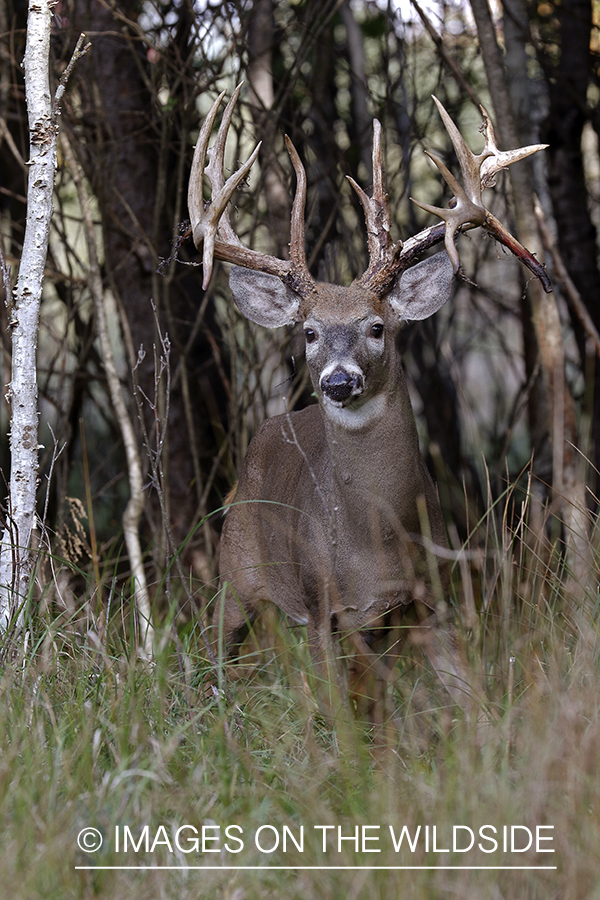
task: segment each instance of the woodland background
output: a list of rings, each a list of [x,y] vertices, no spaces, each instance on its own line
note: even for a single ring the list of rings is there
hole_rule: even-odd
[[[240,322],[228,297],[226,275],[221,269],[204,294],[197,269],[174,262],[163,266],[186,217],[187,178],[199,120],[219,91],[246,79],[230,161],[245,159],[255,140],[263,140],[260,162],[237,201],[237,231],[250,245],[285,255],[287,248],[292,180],[282,135],[289,134],[307,165],[309,182],[307,246],[312,269],[326,279],[348,281],[365,267],[366,242],[359,209],[343,176],[350,173],[370,185],[372,118],[381,119],[385,137],[387,186],[398,234],[409,235],[431,221],[407,199],[411,196],[442,206],[447,199],[422,150],[431,149],[451,163],[452,154],[429,97],[435,92],[479,151],[477,100],[492,112],[502,147],[548,142],[548,151],[515,167],[512,194],[502,178],[493,203],[521,241],[547,263],[556,293],[546,297],[525,272],[481,238],[462,239],[471,285],[465,285],[444,314],[407,329],[402,342],[425,454],[440,487],[448,520],[466,538],[468,510],[487,487],[481,471],[484,456],[496,496],[533,461],[532,491],[541,510],[546,503],[582,537],[590,534],[582,511],[594,503],[594,473],[600,458],[600,393],[598,379],[600,300],[597,235],[600,191],[597,30],[590,2],[509,3],[491,13],[485,2],[419,6],[359,2],[149,3],[61,2],[55,9],[52,60],[55,79],[64,69],[80,30],[92,41],[92,53],[78,63],[59,124],[93,199],[96,249],[120,372],[145,471],[152,470],[137,406],[131,399],[134,368],[151,443],[159,422],[167,426],[161,450],[161,484],[146,476],[142,540],[150,584],[160,584],[169,559],[186,538],[184,564],[207,583],[213,578],[219,519],[206,520],[235,481],[250,435],[266,414],[310,402],[310,393],[295,335],[269,335]],[[62,447],[50,480],[46,523],[59,555],[74,564],[86,544],[98,580],[100,563],[125,576],[127,560],[121,557],[120,517],[129,492],[121,436],[106,388],[89,287],[89,260],[72,173],[59,146],[54,217],[39,338],[43,496],[53,454]],[[0,151],[2,178],[0,197],[4,253],[15,277],[24,227],[28,140],[21,68],[26,5],[4,1],[1,11]],[[164,370],[159,383],[154,359],[164,354],[156,324],[170,344],[168,392]],[[8,409],[4,405],[0,469],[9,472]],[[2,329],[4,384],[10,359],[9,306]],[[163,492],[173,540],[167,539],[155,488]],[[178,251],[179,260],[196,264],[198,255],[188,242]],[[541,206],[547,250],[532,209],[536,200]]]
[[[600,759],[598,481],[600,462],[600,292],[598,258],[600,215],[600,10],[595,0],[429,3],[354,0],[119,2],[60,0],[54,6],[50,72],[56,85],[83,30],[93,49],[76,64],[62,102],[53,219],[38,340],[41,459],[34,577],[21,633],[0,640],[0,789],[2,890],[12,898],[272,898],[390,897],[597,898],[600,894]],[[307,256],[314,275],[346,284],[367,265],[363,217],[344,175],[370,187],[372,117],[383,124],[386,178],[396,239],[432,222],[409,198],[444,206],[449,199],[425,149],[458,168],[430,95],[441,99],[476,153],[482,148],[480,102],[490,111],[501,149],[542,142],[550,147],[501,176],[484,201],[529,250],[545,260],[555,291],[547,295],[519,264],[476,230],[459,239],[467,279],[436,317],[404,328],[401,343],[424,456],[437,482],[454,557],[450,594],[465,655],[494,715],[483,735],[469,729],[413,646],[396,666],[384,747],[375,747],[368,724],[323,718],[307,682],[308,659],[302,633],[268,623],[248,653],[245,676],[217,693],[201,634],[214,598],[220,512],[253,433],[265,416],[312,401],[298,334],[255,328],[240,317],[230,299],[225,268],[220,265],[203,293],[198,253],[184,235],[189,168],[199,123],[217,95],[245,80],[230,136],[227,166],[234,169],[262,139],[260,159],[234,200],[231,221],[248,246],[286,254],[293,179],[282,136],[289,133],[307,168]],[[140,829],[238,821],[248,832],[264,824],[383,824],[551,825],[555,839],[552,871],[494,871],[512,858],[481,858],[486,871],[272,872],[291,857],[250,853],[241,861],[261,868],[246,873],[76,870],[76,865],[203,864],[205,857],[115,853],[109,839],[117,823]],[[0,333],[3,385],[10,381],[12,296],[23,245],[29,142],[22,68],[28,10],[24,2],[0,0],[0,232],[4,257]],[[142,513],[139,530],[155,632],[153,664],[140,657],[133,625],[131,564],[123,542],[123,513],[132,494]],[[121,384],[121,412],[110,390],[97,310],[104,310]],[[136,489],[124,447],[123,409],[132,426],[144,489]],[[1,398],[0,469],[9,478],[9,406]],[[107,839],[97,856],[78,850],[76,835],[90,825]],[[407,853],[378,856],[380,865],[437,864],[445,858]],[[348,866],[373,862],[347,849],[334,862]],[[309,850],[299,862],[322,866],[323,855]],[[518,861],[545,865],[549,859],[525,854]]]
[[[425,454],[441,489],[446,515],[465,539],[470,506],[488,489],[482,468],[484,456],[495,497],[533,461],[532,494],[586,536],[583,508],[593,507],[600,445],[598,224],[600,189],[597,28],[590,2],[508,3],[490,12],[486,3],[434,5],[421,13],[417,5],[367,2],[142,3],[62,2],[55,7],[52,59],[55,79],[65,67],[80,30],[93,42],[91,54],[79,62],[66,98],[59,126],[83,173],[94,211],[96,249],[122,382],[146,472],[142,536],[150,584],[159,584],[169,559],[185,538],[185,565],[207,583],[213,578],[219,519],[202,524],[235,481],[249,438],[266,414],[310,402],[310,393],[295,335],[271,335],[240,322],[228,296],[226,275],[221,269],[204,294],[198,270],[175,262],[163,266],[186,217],[187,178],[199,120],[219,91],[246,79],[231,154],[232,167],[261,138],[261,161],[236,201],[238,233],[251,245],[286,254],[293,180],[282,140],[289,133],[307,166],[309,182],[307,247],[313,271],[330,280],[348,281],[365,268],[366,242],[360,213],[343,176],[352,173],[366,187],[370,184],[372,117],[381,119],[385,136],[387,185],[398,235],[409,235],[430,222],[408,196],[443,206],[448,197],[422,150],[431,149],[452,164],[452,153],[429,96],[435,92],[479,151],[477,99],[492,112],[501,148],[545,141],[549,150],[515,167],[512,194],[503,178],[491,203],[524,244],[546,261],[556,293],[546,297],[526,272],[477,235],[461,240],[470,279],[442,315],[406,329],[403,348]],[[48,488],[47,525],[59,555],[74,564],[86,544],[98,578],[100,565],[125,577],[127,560],[121,556],[120,518],[129,491],[121,437],[106,388],[89,287],[89,259],[73,177],[59,145],[54,217],[39,338],[43,496]],[[15,278],[24,226],[28,140],[21,69],[26,9],[23,3],[1,3],[0,162],[1,226],[5,257]],[[174,539],[169,548],[148,455],[131,383],[134,367],[151,444],[159,421],[168,427],[161,450],[161,482]],[[165,372],[156,380],[155,354],[164,355],[156,324],[170,344],[168,397]],[[1,331],[4,384],[10,381],[9,302]],[[4,404],[0,467],[8,477],[8,408]],[[199,256],[189,242],[179,249],[179,260],[196,264]],[[541,206],[547,250],[533,212],[536,197]],[[55,447],[63,448],[45,484]]]

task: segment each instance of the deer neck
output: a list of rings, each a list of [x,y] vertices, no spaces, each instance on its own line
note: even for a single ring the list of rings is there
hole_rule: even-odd
[[[418,490],[412,486],[420,480],[420,456],[416,426],[402,370],[398,364],[398,371],[387,388],[371,400],[372,407],[367,413],[357,410],[358,423],[352,420],[352,411],[348,410],[346,415],[331,416],[324,404],[322,408],[331,465],[331,476],[335,494],[342,503],[356,493],[363,503],[368,496],[379,497],[394,506],[405,501],[407,491]]]

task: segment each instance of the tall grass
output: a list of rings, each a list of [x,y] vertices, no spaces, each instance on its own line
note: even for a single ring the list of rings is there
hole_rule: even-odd
[[[155,664],[137,660],[114,598],[110,622],[81,629],[74,620],[32,624],[24,651],[5,659],[0,689],[0,802],[3,830],[0,846],[0,896],[8,898],[182,898],[386,898],[600,898],[600,687],[594,561],[588,582],[574,591],[566,555],[528,528],[527,500],[519,515],[511,515],[512,490],[502,504],[490,509],[476,527],[452,578],[458,624],[473,677],[488,697],[493,714],[491,724],[465,722],[422,659],[418,647],[408,646],[392,688],[394,715],[383,742],[374,740],[367,723],[323,717],[305,675],[307,656],[301,633],[284,628],[264,629],[251,660],[229,684],[231,700],[214,690],[197,626],[159,628]],[[454,826],[470,826],[480,844],[479,827],[495,825],[500,846],[496,852],[432,852],[435,825],[437,850],[451,848]],[[502,853],[502,828],[506,825],[542,830],[553,853]],[[105,843],[96,853],[79,850],[76,837],[87,827],[97,828]],[[397,838],[405,825],[412,839],[422,829],[413,853],[406,843],[395,853],[389,825]],[[205,833],[205,852],[190,852],[191,828],[174,835],[183,824]],[[261,868],[208,870],[139,868],[140,866],[256,866]],[[366,869],[359,866],[453,866],[443,869]],[[556,866],[552,869],[507,870],[491,866]],[[285,866],[342,866],[338,869],[274,869]],[[303,852],[297,850],[290,835],[299,841],[304,826]],[[522,828],[516,831],[519,847],[528,833]],[[359,844],[337,838],[354,836],[357,825]],[[329,826],[326,852],[321,826]],[[138,869],[105,869],[101,866],[134,866]]]

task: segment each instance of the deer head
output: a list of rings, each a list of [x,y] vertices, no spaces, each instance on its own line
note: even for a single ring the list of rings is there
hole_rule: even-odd
[[[371,198],[350,178],[365,213],[369,258],[367,270],[347,288],[314,281],[307,267],[304,243],[304,213],[306,198],[306,173],[291,140],[285,139],[297,181],[291,221],[290,260],[283,260],[245,248],[232,230],[226,206],[241,181],[245,179],[259,152],[260,143],[243,166],[225,181],[224,156],[227,133],[241,88],[239,84],[227,106],[207,165],[208,142],[224,92],[217,98],[203,124],[195,149],[188,196],[194,243],[203,250],[204,288],[208,286],[215,257],[236,264],[231,270],[230,287],[240,311],[251,321],[269,328],[304,321],[307,360],[315,390],[333,420],[346,406],[363,412],[354,419],[344,416],[347,425],[369,419],[369,398],[378,395],[381,380],[388,371],[393,340],[383,340],[386,333],[392,336],[403,320],[419,320],[434,314],[450,297],[454,275],[462,274],[455,239],[457,232],[479,226],[499,240],[541,280],[547,290],[551,289],[544,267],[522,246],[482,204],[482,187],[491,186],[496,172],[546,146],[535,145],[504,153],[498,149],[490,120],[484,109],[485,145],[479,156],[472,153],[441,103],[433,97],[457,154],[462,174],[462,186],[441,161],[428,153],[455,195],[447,210],[413,202],[443,219],[443,224],[429,227],[405,241],[393,242],[390,234],[391,216],[383,178],[380,122],[374,121],[373,164],[374,185]],[[418,255],[444,239],[445,251],[417,264]],[[202,191],[203,174],[209,179],[212,189],[212,201],[205,206]]]

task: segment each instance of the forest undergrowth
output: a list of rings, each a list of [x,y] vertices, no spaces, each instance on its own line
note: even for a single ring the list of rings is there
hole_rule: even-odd
[[[199,617],[181,617],[177,579],[171,581],[171,611],[157,622],[155,661],[140,660],[128,624],[129,597],[118,595],[116,581],[98,586],[91,561],[86,604],[75,612],[32,618],[18,652],[5,642],[0,687],[0,808],[4,829],[0,848],[1,896],[15,898],[265,898],[410,897],[575,898],[600,897],[600,685],[598,626],[598,529],[593,527],[585,569],[570,558],[563,532],[549,521],[534,529],[530,495],[514,484],[472,527],[470,537],[454,554],[451,592],[458,632],[473,680],[486,698],[486,709],[471,722],[454,706],[418,647],[408,641],[388,687],[385,720],[376,731],[350,714],[343,700],[323,712],[323,686],[311,671],[304,633],[269,615],[248,642],[241,665],[218,667],[227,687],[220,691],[202,641]],[[165,583],[155,589],[155,604],[164,606]],[[60,559],[53,559],[54,582],[62,582]]]

